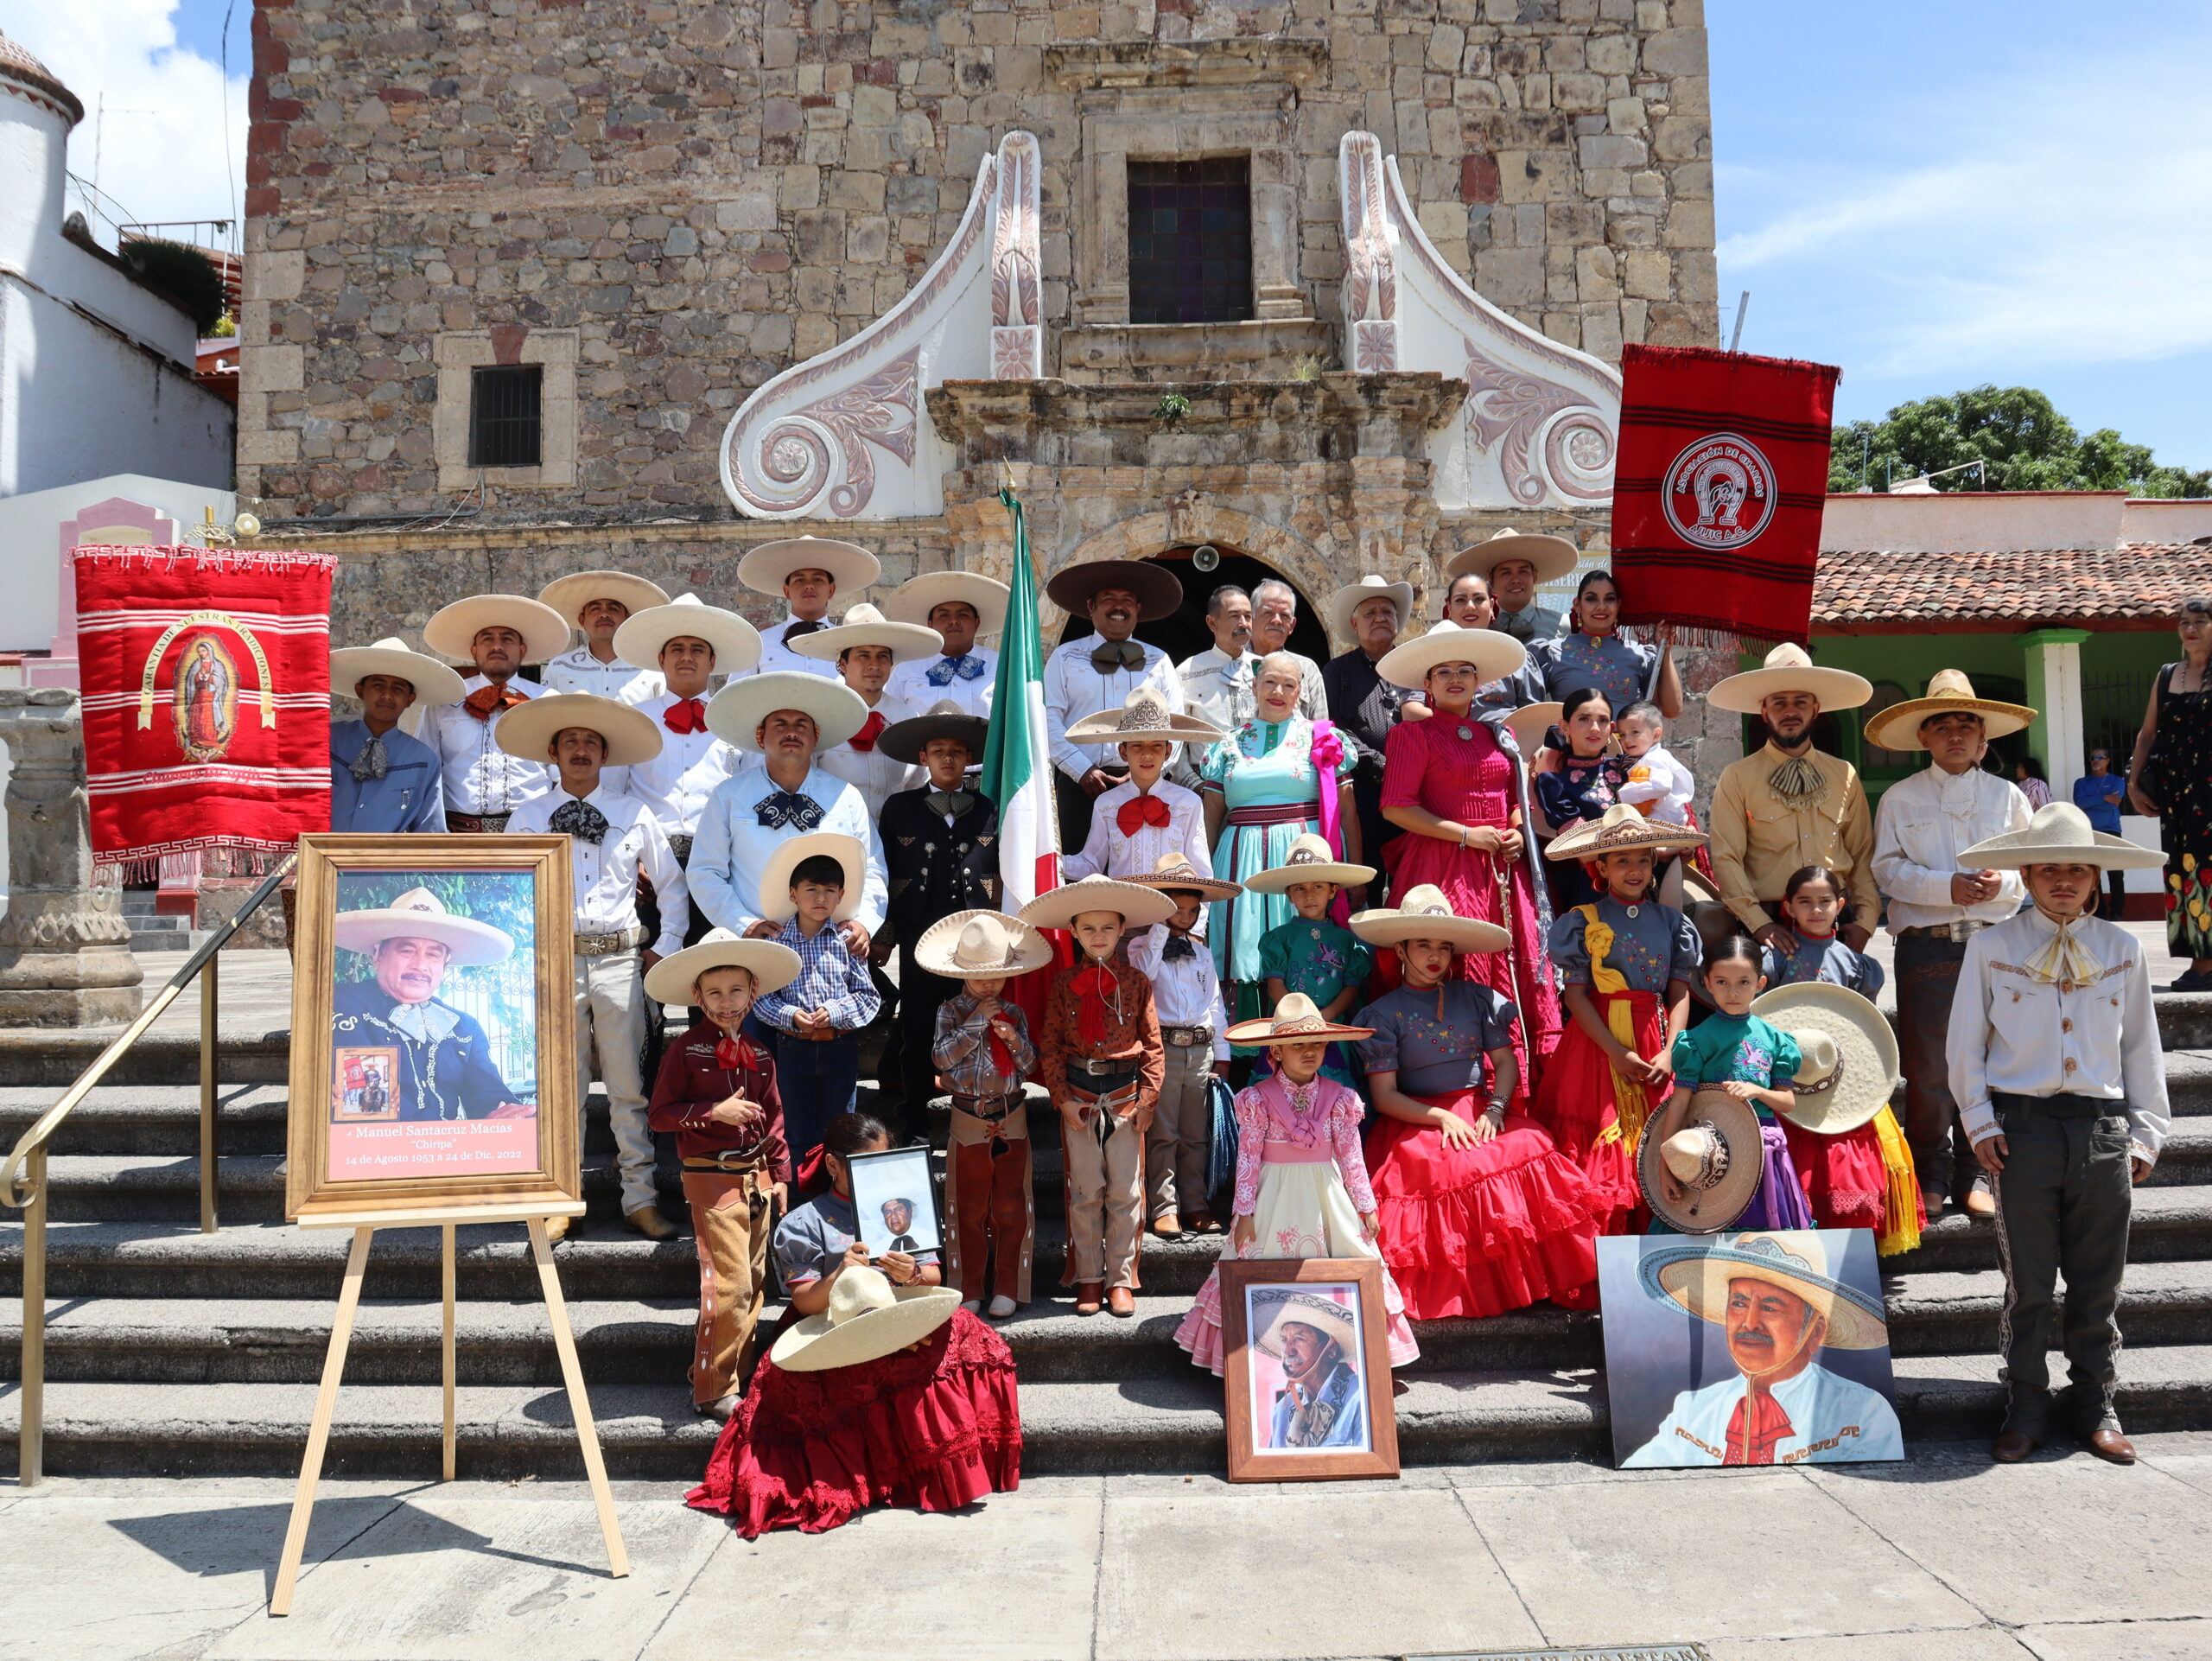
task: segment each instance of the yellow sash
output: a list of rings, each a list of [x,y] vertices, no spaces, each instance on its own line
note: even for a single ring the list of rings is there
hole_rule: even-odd
[[[1611,1072],[1616,1094],[1617,1119],[1597,1137],[1598,1146],[1618,1141],[1633,1158],[1651,1107],[1645,1086],[1613,1068]],[[1588,904],[1574,908],[1584,920],[1584,943],[1590,959],[1592,986],[1599,993],[1615,994],[1628,990],[1626,977],[1604,962],[1616,939],[1611,927],[1599,920],[1596,906]],[[1608,1031],[1633,1053],[1637,1036],[1632,1007],[1626,1000],[1615,1000],[1605,1008]]]

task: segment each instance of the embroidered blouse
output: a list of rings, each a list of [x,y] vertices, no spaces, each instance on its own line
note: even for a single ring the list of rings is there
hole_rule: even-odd
[[[1793,929],[1789,930],[1793,945],[1788,951],[1778,951],[1770,946],[1763,948],[1764,971],[1771,985],[1783,985],[1817,981],[1845,986],[1872,1000],[1877,997],[1885,982],[1885,971],[1876,960],[1849,947],[1835,936],[1816,939],[1804,936]]]
[[[1633,911],[1608,893],[1592,906],[1574,907],[1554,920],[1547,949],[1567,983],[1597,985],[1592,968],[1593,949],[1601,956],[1603,966],[1624,980],[1625,987],[1601,986],[1599,990],[1635,990],[1663,996],[1669,981],[1695,982],[1701,961],[1701,940],[1684,913],[1655,901],[1642,901]]]
[[[1534,780],[1538,803],[1555,830],[1562,830],[1572,822],[1601,819],[1606,809],[1619,800],[1618,792],[1626,783],[1630,764],[1623,757],[1605,755],[1590,759],[1562,754],[1557,771],[1536,773]]]
[[[1483,1089],[1485,1053],[1510,1047],[1516,1007],[1492,989],[1474,981],[1453,980],[1435,988],[1415,990],[1402,985],[1360,1011],[1351,1024],[1375,1028],[1373,1035],[1356,1044],[1367,1072],[1395,1072],[1399,1091],[1419,1098]]]
[[[1328,920],[1315,922],[1296,916],[1262,936],[1260,947],[1262,979],[1280,978],[1287,992],[1302,992],[1324,1008],[1347,986],[1361,987],[1373,970],[1373,951],[1347,929]]]
[[[1678,1085],[1691,1089],[1736,1080],[1768,1089],[1788,1090],[1802,1059],[1796,1040],[1757,1015],[1732,1016],[1717,1013],[1700,1025],[1684,1031],[1676,1040],[1670,1060]],[[1764,1104],[1752,1104],[1761,1122],[1776,1123],[1776,1114]]]
[[[1265,1163],[1319,1163],[1323,1155],[1332,1160],[1356,1212],[1371,1216],[1376,1210],[1359,1138],[1363,1107],[1357,1091],[1322,1076],[1303,1090],[1291,1085],[1278,1072],[1238,1092],[1234,1104],[1239,1135],[1234,1215],[1253,1216]]]

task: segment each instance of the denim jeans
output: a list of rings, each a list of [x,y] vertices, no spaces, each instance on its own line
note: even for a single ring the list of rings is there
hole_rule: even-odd
[[[795,1165],[823,1142],[828,1123],[835,1116],[855,1111],[860,1064],[858,1032],[843,1032],[827,1042],[803,1040],[772,1028],[764,1029],[773,1036],[778,1087],[783,1107],[786,1138]]]

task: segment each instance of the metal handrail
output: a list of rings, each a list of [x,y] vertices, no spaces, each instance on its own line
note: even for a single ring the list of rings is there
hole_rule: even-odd
[[[276,892],[296,864],[296,854],[287,854],[234,915],[197,947],[137,1017],[17,1141],[0,1170],[0,1206],[20,1209],[24,1213],[19,1486],[35,1486],[42,1477],[48,1144],[60,1125],[191,983],[205,972],[201,1009],[200,1153],[201,1230],[212,1233],[217,1227],[216,1085],[218,954],[248,918]]]

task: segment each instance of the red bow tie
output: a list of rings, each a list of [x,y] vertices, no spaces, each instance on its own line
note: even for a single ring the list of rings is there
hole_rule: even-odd
[[[871,753],[874,750],[877,739],[888,724],[881,711],[871,711],[860,729],[849,741],[852,749],[860,753]]]
[[[476,720],[488,722],[494,714],[508,707],[526,703],[527,697],[507,684],[488,684],[467,695],[462,705]]]
[[[1171,811],[1165,802],[1154,795],[1143,793],[1122,804],[1117,813],[1119,829],[1124,837],[1134,836],[1146,825],[1165,830],[1171,823]]]
[[[677,701],[664,711],[662,718],[665,726],[670,731],[681,735],[689,735],[706,730],[705,707],[703,701],[696,697]]]
[[[715,1050],[715,1060],[726,1069],[759,1072],[766,1071],[764,1051],[749,1038],[741,1036],[734,1040],[726,1035],[718,1040]]]
[[[1760,1466],[1773,1465],[1778,1443],[1794,1433],[1786,1412],[1769,1392],[1756,1392],[1757,1409],[1754,1416],[1746,1415],[1746,1406],[1755,1395],[1747,1390],[1745,1397],[1737,1402],[1726,1429],[1725,1465]]]

